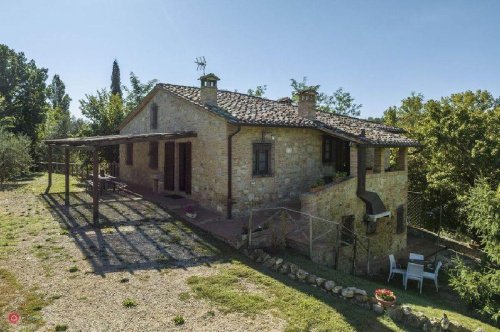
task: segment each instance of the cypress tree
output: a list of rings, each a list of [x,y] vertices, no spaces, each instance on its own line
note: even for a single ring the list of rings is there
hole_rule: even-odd
[[[115,59],[113,63],[113,66],[111,78],[111,94],[115,95],[118,94],[121,99],[122,95],[121,86],[120,73],[120,69],[117,60]]]

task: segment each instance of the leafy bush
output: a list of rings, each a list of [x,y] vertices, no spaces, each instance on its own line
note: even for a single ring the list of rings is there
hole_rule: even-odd
[[[174,324],[177,325],[183,325],[185,322],[184,318],[182,317],[184,316],[178,315],[173,318],[173,319]]]
[[[5,181],[12,180],[21,175],[28,173],[32,162],[30,154],[30,141],[25,135],[16,135],[0,127],[0,183],[4,183]]]
[[[473,269],[458,259],[454,260],[455,266],[450,272],[450,284],[458,293],[460,297],[479,312],[489,317],[498,324],[500,317],[500,271],[497,266],[500,262],[500,191],[498,187],[495,193],[487,178],[480,178],[462,199],[463,205],[462,211],[466,215],[469,229],[478,237],[487,256],[482,261],[482,267],[478,269]]]

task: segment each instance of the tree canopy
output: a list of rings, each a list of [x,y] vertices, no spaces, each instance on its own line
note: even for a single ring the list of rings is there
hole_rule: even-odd
[[[120,73],[120,69],[117,61],[116,58],[113,62],[111,81],[110,90],[111,88],[111,94],[120,96],[120,98],[122,97],[121,82]]]
[[[258,85],[255,90],[253,89],[248,89],[247,92],[248,95],[258,97],[262,97],[264,96],[267,89],[267,85]]]
[[[124,85],[123,84],[123,89],[126,93],[125,102],[125,107],[128,112],[132,111],[136,107],[137,107],[144,98],[153,88],[158,82],[156,79],[150,80],[143,84],[138,77],[132,72],[130,74],[130,88]]]
[[[302,81],[298,81],[295,79],[291,79],[291,87],[293,88],[292,95],[292,100],[297,101],[297,93],[302,90],[308,88],[312,88],[318,92],[317,99],[317,106],[319,110],[342,115],[359,116],[362,105],[354,103],[355,100],[348,91],[344,91],[342,87],[339,88],[330,95],[323,92],[319,92],[320,85],[310,86],[307,85],[307,77],[303,77]]]

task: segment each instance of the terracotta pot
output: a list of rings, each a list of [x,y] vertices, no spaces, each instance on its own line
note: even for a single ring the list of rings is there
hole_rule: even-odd
[[[380,298],[376,295],[375,296],[379,304],[386,308],[388,308],[392,306],[396,303],[397,298],[395,297],[393,301],[386,301]]]

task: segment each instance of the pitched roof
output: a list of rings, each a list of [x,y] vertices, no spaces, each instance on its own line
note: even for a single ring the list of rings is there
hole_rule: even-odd
[[[403,129],[398,128],[372,122],[367,120],[341,115],[319,111],[316,112],[316,119],[313,120],[298,116],[297,105],[219,89],[217,93],[217,106],[205,105],[200,102],[200,88],[187,86],[159,83],[154,90],[160,89],[166,91],[223,117],[230,123],[242,125],[294,127],[317,129],[361,144],[383,146],[419,146],[418,141],[406,137]],[[124,121],[120,126],[121,128],[132,119],[143,106],[148,98],[146,98]],[[156,92],[152,91],[150,97]]]

